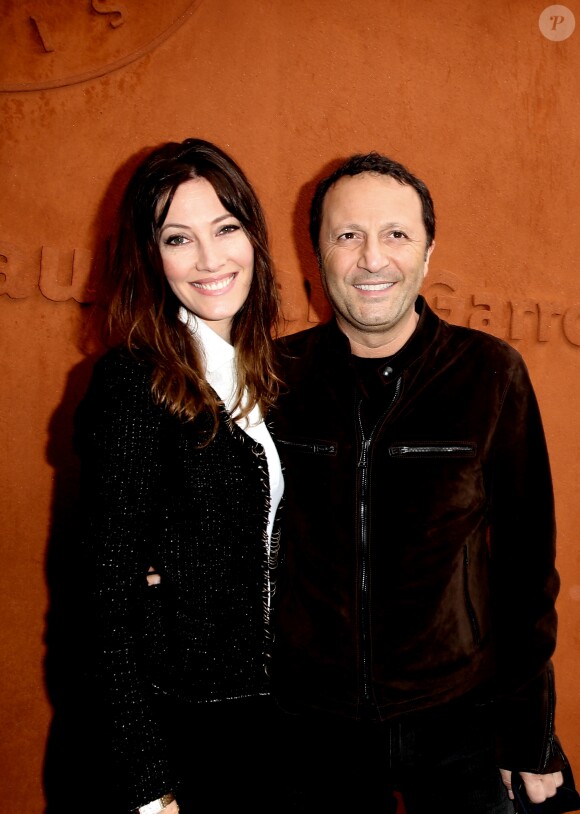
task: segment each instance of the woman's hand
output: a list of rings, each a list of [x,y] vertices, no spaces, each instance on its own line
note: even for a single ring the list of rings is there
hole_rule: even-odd
[[[147,578],[146,576],[148,586],[158,585],[161,581],[161,577],[159,573],[155,569],[153,566],[150,566],[148,570]],[[165,810],[169,809],[167,806]],[[168,813],[171,814],[171,812]]]

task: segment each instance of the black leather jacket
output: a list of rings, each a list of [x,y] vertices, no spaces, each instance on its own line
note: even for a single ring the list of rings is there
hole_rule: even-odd
[[[505,342],[484,333],[445,323],[418,297],[419,323],[412,337],[398,353],[371,372],[372,411],[368,413],[347,340],[334,321],[280,340],[287,389],[272,420],[285,470],[286,491],[283,515],[284,566],[279,576],[276,612],[277,625],[273,678],[275,692],[283,706],[294,709],[316,709],[356,718],[370,716],[387,719],[475,694],[490,699],[498,720],[498,763],[504,768],[549,772],[565,764],[554,731],[554,688],[551,658],[556,642],[558,577],[555,567],[555,522],[550,467],[538,405],[521,355]]]

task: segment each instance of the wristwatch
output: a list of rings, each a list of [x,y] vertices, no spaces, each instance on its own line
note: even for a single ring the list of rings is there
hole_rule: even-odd
[[[135,810],[134,814],[158,814],[164,810],[169,804],[175,800],[174,794],[169,793],[143,806],[139,807]]]

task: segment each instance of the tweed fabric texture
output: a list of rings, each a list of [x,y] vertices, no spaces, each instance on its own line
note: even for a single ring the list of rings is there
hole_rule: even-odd
[[[276,564],[268,549],[267,528],[269,501],[268,467],[263,448],[249,437],[223,411],[217,436],[209,445],[200,447],[199,441],[208,427],[207,416],[186,424],[152,401],[149,368],[118,349],[110,351],[96,363],[89,389],[77,411],[75,441],[81,461],[81,503],[84,528],[83,539],[92,580],[91,591],[95,670],[104,719],[122,775],[127,781],[127,805],[137,807],[174,787],[164,735],[156,715],[156,700],[160,695],[196,704],[256,696],[267,692],[269,625],[269,596]],[[163,575],[160,586],[148,588],[145,574],[151,564]]]

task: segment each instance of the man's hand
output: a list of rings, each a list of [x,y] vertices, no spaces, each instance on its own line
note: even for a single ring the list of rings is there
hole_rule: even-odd
[[[555,796],[558,787],[563,784],[563,773],[560,771],[548,774],[539,774],[527,772],[520,772],[528,798],[533,803],[541,803],[551,797]],[[508,795],[511,800],[515,799],[512,787],[512,773],[510,770],[500,769],[502,780],[508,791]]]

